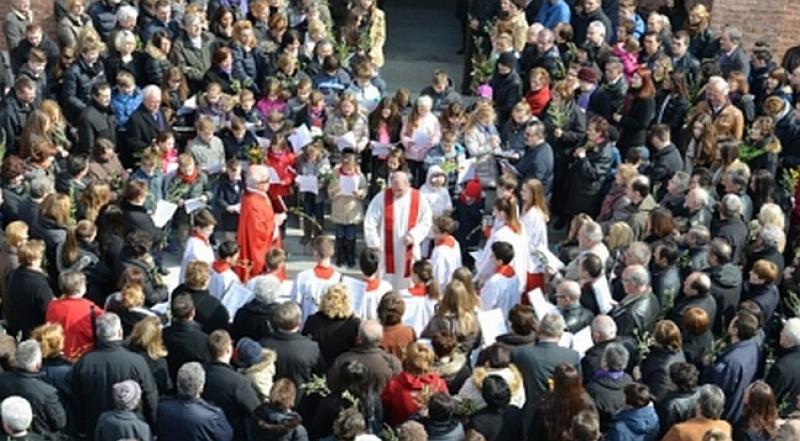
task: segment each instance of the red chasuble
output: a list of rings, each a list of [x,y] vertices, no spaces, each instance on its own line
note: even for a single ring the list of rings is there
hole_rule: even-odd
[[[273,237],[275,228],[273,208],[269,200],[265,195],[255,192],[247,191],[242,198],[240,215],[237,233],[237,240],[240,250],[240,259],[249,261],[252,265],[248,275],[243,267],[237,267],[237,273],[244,284],[251,277],[262,274],[265,269],[265,260],[267,252],[273,247],[280,246],[280,240]]]

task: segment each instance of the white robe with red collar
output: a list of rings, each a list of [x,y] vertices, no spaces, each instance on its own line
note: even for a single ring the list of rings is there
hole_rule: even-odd
[[[481,305],[482,310],[487,311],[494,309],[499,308],[503,311],[503,316],[507,317],[511,308],[520,302],[520,294],[521,290],[519,280],[513,272],[498,271],[487,279],[480,291]]]
[[[453,273],[460,267],[463,266],[460,244],[451,236],[441,243],[437,244],[434,248],[430,258],[430,262],[433,268],[434,279],[439,283],[439,286],[444,287],[451,281]]]
[[[430,298],[427,294],[421,295],[414,295],[407,289],[402,289],[400,294],[404,301],[405,305],[405,312],[402,319],[402,324],[413,327],[415,334],[419,336],[433,317],[435,312],[436,302]]]
[[[491,247],[494,242],[504,241],[512,245],[514,250],[514,257],[510,264],[514,269],[515,274],[519,281],[519,287],[520,293],[525,288],[527,279],[528,265],[530,259],[529,254],[528,240],[523,227],[520,232],[515,232],[507,225],[502,225],[501,227],[492,232],[491,236],[487,241],[480,259],[476,264],[476,279],[480,282],[485,284],[488,279],[494,274],[496,268],[492,255]]]
[[[365,320],[378,320],[377,311],[381,298],[388,292],[392,290],[392,285],[388,282],[384,280],[378,280],[377,287],[370,289],[365,284],[364,287],[365,291],[362,297],[361,296],[362,301],[360,305],[354,306],[354,312],[360,317]]]
[[[208,241],[196,236],[190,236],[185,247],[181,262],[179,277],[179,283],[184,283],[186,270],[188,264],[194,261],[198,261],[205,262],[212,266],[215,259],[214,251]]]
[[[341,281],[342,276],[338,271],[333,270],[328,278],[323,278],[318,275],[318,267],[302,271],[298,274],[294,282],[292,289],[292,299],[301,306],[302,314],[302,322],[304,323],[308,317],[312,315],[318,311],[318,306],[322,297],[330,286]]]
[[[432,211],[426,199],[415,189],[410,189],[404,196],[392,200],[392,225],[387,225],[387,193],[392,189],[385,189],[376,195],[370,203],[364,221],[364,236],[367,247],[381,250],[381,271],[385,279],[389,281],[395,289],[403,289],[410,286],[410,266],[421,257],[420,246],[422,242],[428,235],[432,226]],[[411,220],[412,208],[412,199],[417,199],[416,216]],[[407,250],[404,238],[407,234],[411,235],[413,243]],[[386,231],[390,229],[392,237],[386,238]],[[409,227],[413,222],[413,227]]]

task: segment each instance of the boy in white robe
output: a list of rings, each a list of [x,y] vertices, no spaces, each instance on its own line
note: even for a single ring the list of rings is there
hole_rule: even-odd
[[[430,260],[433,267],[434,277],[438,282],[440,286],[446,286],[450,281],[455,270],[462,266],[462,257],[460,245],[452,235],[458,229],[458,223],[449,216],[440,216],[434,220],[434,241],[435,245],[432,252]]]
[[[510,264],[514,257],[514,248],[511,244],[502,241],[492,243],[491,249],[492,257],[495,267],[495,273],[488,278],[481,289],[480,293],[482,309],[486,311],[499,308],[503,311],[503,316],[507,317],[511,308],[520,301],[520,294],[519,281],[514,269]]]
[[[265,260],[266,273],[252,278],[247,283],[247,288],[251,291],[255,292],[255,287],[259,280],[273,277],[277,278],[280,283],[277,295],[275,299],[279,304],[288,301],[293,301],[292,293],[294,282],[286,278],[286,272],[285,265],[286,255],[283,249],[279,248],[272,248],[267,252]]]
[[[308,317],[317,312],[320,299],[330,286],[341,281],[342,275],[332,267],[331,260],[334,254],[334,246],[332,240],[326,236],[319,236],[313,240],[312,246],[314,259],[316,264],[313,268],[300,272],[295,279],[292,291],[292,299],[300,305],[302,313],[302,322],[305,322]]]
[[[179,283],[183,283],[185,279],[186,268],[189,263],[195,261],[200,261],[212,265],[215,259],[214,251],[210,243],[210,239],[214,232],[214,229],[217,222],[212,213],[206,209],[202,209],[193,214],[193,225],[190,237],[187,241],[182,258],[181,263],[179,277]]]
[[[378,316],[377,311],[380,301],[384,294],[392,290],[392,287],[390,283],[380,278],[379,265],[380,256],[377,251],[369,249],[364,249],[359,258],[359,264],[362,276],[362,279],[356,288],[350,287],[351,289],[358,289],[362,292],[351,292],[352,299],[359,299],[353,303],[353,310],[356,315],[365,320],[377,320]]]
[[[233,266],[236,265],[239,255],[239,251],[238,244],[233,241],[225,241],[218,248],[218,254],[219,258],[212,264],[212,269],[209,287],[209,293],[218,299],[228,310],[230,317],[233,318],[238,310],[253,298],[252,292],[242,284],[238,276],[233,270]]]

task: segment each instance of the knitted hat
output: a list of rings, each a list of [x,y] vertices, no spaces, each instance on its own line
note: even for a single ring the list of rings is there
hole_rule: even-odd
[[[477,87],[477,94],[480,98],[484,98],[490,100],[493,98],[493,90],[491,86],[487,84],[482,84]]]
[[[598,76],[597,72],[593,69],[589,67],[581,67],[578,72],[577,76],[579,80],[585,81],[590,83],[597,84],[598,80]]]
[[[237,343],[236,350],[238,365],[247,368],[261,361],[263,356],[263,348],[259,343],[248,337],[244,337]]]
[[[141,397],[141,387],[136,381],[130,380],[127,380],[117,383],[112,386],[112,395],[116,408],[120,410],[133,410],[139,405]]]
[[[463,194],[473,200],[477,200],[481,198],[482,188],[480,181],[477,179],[472,179],[466,183],[465,187],[463,191]]]
[[[500,54],[498,58],[497,63],[513,69],[517,66],[517,57],[511,52],[505,52]]]

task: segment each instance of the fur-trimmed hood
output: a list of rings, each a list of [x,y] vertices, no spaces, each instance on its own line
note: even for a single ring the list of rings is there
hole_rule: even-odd
[[[470,381],[474,382],[478,390],[482,390],[483,381],[490,375],[498,375],[505,379],[513,396],[523,389],[523,378],[517,367],[513,364],[509,364],[509,367],[496,369],[497,368],[477,367],[473,372]]]

